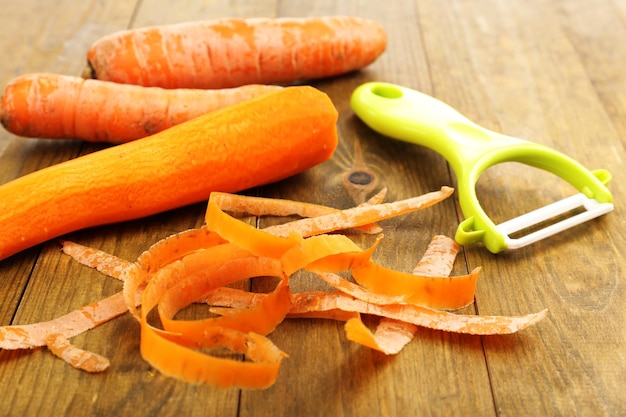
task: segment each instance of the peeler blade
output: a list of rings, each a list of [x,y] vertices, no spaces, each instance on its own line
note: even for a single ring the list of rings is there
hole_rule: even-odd
[[[613,210],[615,206],[611,203],[601,203],[594,199],[588,197],[582,193],[579,193],[496,225],[497,230],[505,237],[507,249],[517,249],[528,245],[605,214]],[[511,238],[510,235],[533,227],[543,222],[546,222],[559,216],[577,209],[585,209],[574,215],[518,238]]]

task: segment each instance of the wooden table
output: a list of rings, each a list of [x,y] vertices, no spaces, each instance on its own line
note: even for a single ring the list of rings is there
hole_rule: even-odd
[[[138,324],[127,314],[74,339],[74,344],[107,356],[113,364],[105,373],[93,375],[75,370],[43,350],[0,352],[0,415],[39,415],[332,416],[385,415],[476,416],[626,416],[626,289],[624,172],[626,125],[626,0],[473,1],[396,0],[392,1],[154,1],[4,0],[0,11],[0,82],[4,85],[20,74],[40,71],[79,75],[84,66],[86,49],[99,37],[120,29],[206,18],[263,16],[356,15],[377,19],[388,32],[389,48],[377,62],[360,72],[312,83],[331,97],[339,112],[340,144],[332,160],[282,182],[245,193],[309,201],[344,208],[355,204],[341,181],[344,173],[359,164],[375,173],[378,188],[389,187],[388,200],[412,197],[456,182],[443,158],[430,150],[385,139],[366,128],[349,109],[349,95],[361,83],[375,80],[393,82],[423,91],[445,101],[484,127],[554,147],[589,167],[611,170],[615,212],[526,248],[493,256],[481,246],[464,247],[455,265],[455,275],[483,266],[474,304],[463,313],[514,315],[550,309],[546,320],[515,335],[496,337],[463,336],[423,329],[400,354],[389,357],[346,341],[342,323],[322,320],[288,320],[270,338],[290,356],[284,362],[275,386],[263,391],[222,390],[183,383],[160,375],[141,359],[138,349]],[[60,252],[58,241],[54,240],[0,261],[0,325],[19,324],[48,320],[121,290],[121,283],[75,263]],[[571,194],[571,188],[560,179],[532,168],[509,163],[487,170],[477,185],[482,205],[498,222]],[[72,233],[68,238],[132,261],[163,236],[201,225],[206,204],[198,204],[136,221]],[[455,197],[427,210],[384,222],[385,238],[375,254],[376,260],[392,268],[408,270],[417,262],[432,235],[453,235],[462,217]],[[0,130],[0,182],[7,182],[33,171],[105,147],[72,140],[25,139]]]

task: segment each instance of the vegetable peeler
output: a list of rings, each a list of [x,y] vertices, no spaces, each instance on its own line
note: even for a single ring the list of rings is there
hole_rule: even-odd
[[[591,171],[567,156],[546,146],[494,132],[477,125],[448,105],[424,93],[394,84],[379,82],[369,82],[358,87],[351,96],[351,106],[358,117],[373,130],[391,138],[427,147],[441,154],[449,163],[457,177],[459,203],[465,219],[460,223],[456,231],[455,240],[462,245],[481,243],[493,254],[508,249],[517,249],[614,210],[612,195],[606,186],[611,178],[611,173],[602,169]],[[497,225],[485,213],[477,198],[475,187],[479,177],[488,167],[504,162],[518,162],[553,173],[568,182],[577,189],[579,193]],[[513,234],[574,210],[579,209],[579,213],[518,238],[511,238]]]

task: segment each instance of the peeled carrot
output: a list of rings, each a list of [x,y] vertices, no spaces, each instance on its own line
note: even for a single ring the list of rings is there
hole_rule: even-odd
[[[191,22],[142,28],[117,32],[97,40],[87,52],[88,67],[85,71],[85,77],[131,84],[169,88],[224,88],[252,84],[290,83],[339,75],[367,66],[378,58],[386,49],[386,34],[382,27],[372,20],[349,16],[332,16],[334,17],[225,19]]]
[[[317,89],[307,86],[290,87],[198,117],[146,138],[98,151],[27,175],[0,186],[0,224],[4,225],[0,238],[0,260],[44,241],[79,229],[138,218],[194,203],[208,200],[211,191],[234,192],[277,181],[305,170],[330,158],[337,144],[337,112],[329,98]]]
[[[150,88],[48,73],[24,74],[14,79],[6,86],[0,102],[0,121],[6,130],[19,136],[45,138],[70,138],[96,142],[122,143],[145,137],[204,114],[257,96],[279,90],[280,86],[258,85],[247,85],[235,88],[212,90],[190,89],[163,89],[155,87]]]

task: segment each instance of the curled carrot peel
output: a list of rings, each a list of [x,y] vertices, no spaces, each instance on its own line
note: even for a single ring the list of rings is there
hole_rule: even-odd
[[[230,241],[237,239],[242,247],[254,254],[261,256],[268,256],[279,258],[287,250],[302,241],[302,237],[295,233],[291,233],[286,237],[276,235],[254,227],[246,223],[240,221],[226,214],[214,203],[209,200],[207,211],[206,220],[207,228],[212,230],[225,239]]]
[[[360,315],[350,320],[351,324],[345,323],[346,337],[351,340],[387,354],[397,354],[413,339],[418,329],[417,325],[385,317],[381,318],[373,333],[368,329],[360,319]],[[432,239],[422,257],[413,270],[413,274],[417,275],[445,277],[451,275],[456,257],[460,249],[460,245],[451,238],[443,235],[436,235]]]
[[[208,326],[219,326],[231,328],[246,332],[254,332],[266,335],[272,332],[277,325],[282,321],[290,306],[290,292],[282,273],[279,262],[275,259],[269,258],[247,257],[226,262],[223,266],[206,271],[199,274],[180,281],[173,287],[163,294],[158,304],[159,317],[164,329],[171,332],[186,334],[188,338],[193,334],[200,334]],[[225,281],[249,279],[260,276],[277,276],[283,281],[277,286],[275,291],[266,296],[258,303],[249,309],[240,311],[236,314],[199,320],[175,320],[174,316],[185,307],[199,300],[201,296],[216,288],[223,287]]]
[[[141,326],[141,355],[150,363],[162,361],[164,353],[171,355],[172,360],[165,366],[159,368],[160,372],[167,376],[181,379],[193,383],[202,383],[214,385],[221,388],[237,387],[244,388],[264,388],[272,385],[277,377],[281,361],[286,356],[269,339],[254,333],[245,333],[225,328],[210,328],[205,331],[203,340],[196,343],[196,347],[207,348],[227,348],[247,355],[252,362],[244,362],[207,355],[160,336],[149,327]]]
[[[351,269],[368,261],[376,245],[365,251],[344,235],[317,235],[304,240],[302,243],[291,248],[282,255],[280,259],[286,274],[290,275],[301,269],[328,270],[338,271]]]
[[[141,314],[137,308],[137,296],[156,272],[182,258],[197,252],[227,242],[215,233],[210,231],[205,226],[198,229],[191,229],[170,236],[156,243],[143,253],[139,257],[131,266],[124,270],[121,278],[124,282],[124,288],[123,292],[125,301],[131,313],[138,320]]]
[[[381,26],[372,20],[350,16],[329,16],[300,18],[261,18],[241,19],[231,18],[148,27],[116,32],[98,39],[87,51],[88,67],[83,76],[122,83],[169,88],[217,88],[234,87],[247,84],[280,84],[329,77],[357,70],[375,61],[386,50],[386,33]]]
[[[435,235],[432,239],[422,257],[411,272],[416,275],[433,276],[449,276],[453,269],[455,260],[460,250],[460,245],[452,238],[442,235]]]
[[[287,357],[268,337],[284,319],[295,317],[321,318],[345,321],[346,336],[350,340],[388,354],[398,353],[413,337],[418,326],[445,331],[479,335],[505,334],[519,331],[545,318],[546,311],[520,316],[482,316],[458,314],[441,309],[454,309],[472,299],[478,270],[471,274],[449,277],[459,247],[443,236],[435,237],[410,276],[394,277],[394,272],[372,262],[372,253],[382,241],[381,234],[370,248],[362,249],[345,235],[326,233],[372,223],[429,206],[451,194],[451,188],[416,198],[389,203],[368,204],[340,211],[330,211],[315,218],[305,218],[258,230],[225,213],[223,209],[243,198],[222,193],[209,200],[205,226],[175,234],[154,244],[132,264],[99,251],[64,242],[64,250],[80,262],[124,281],[124,292],[111,297],[140,322],[140,350],[143,358],[164,375],[190,382],[212,384],[219,387],[266,388],[276,380],[282,360]],[[70,346],[66,339],[88,329],[89,325],[76,326],[57,337],[58,321],[26,326],[8,326],[0,329],[0,343],[10,336],[14,339],[7,349],[46,345],[73,366],[82,367],[82,358],[92,358],[92,354]],[[292,293],[289,286],[290,276],[300,270],[308,270],[331,286],[334,290]],[[268,293],[254,293],[228,287],[232,282],[273,276],[278,284]],[[207,303],[207,313],[218,315],[191,320],[177,318],[178,314],[192,303]],[[96,306],[91,316],[112,319],[115,309]],[[369,330],[361,320],[363,314],[380,318],[376,331]],[[212,354],[215,348],[225,348],[234,353],[229,358]],[[390,280],[390,290],[376,282],[375,275],[379,280]],[[351,273],[355,281],[339,276],[339,272]],[[462,293],[445,299],[445,291]],[[152,311],[158,313],[159,322],[155,321]],[[240,361],[241,355],[245,355],[250,361]],[[63,351],[74,352],[64,357]]]
[[[180,274],[180,268],[171,269],[173,274],[155,275],[143,292],[140,324],[142,329],[140,347],[143,358],[165,375],[171,375],[193,383],[210,383],[224,388],[234,386],[244,388],[264,388],[275,380],[280,362],[285,355],[267,339],[257,332],[269,332],[283,319],[289,304],[288,286],[278,285],[275,297],[267,296],[263,303],[253,307],[251,314],[239,314],[236,318],[230,317],[187,322],[171,320],[177,311],[206,290],[240,279],[248,278],[248,274],[263,274],[268,272],[267,268],[254,269],[251,265],[269,266],[271,271],[275,271],[271,264],[258,263],[259,258],[248,258],[253,263],[244,269],[238,262],[244,254],[233,249],[233,260],[226,260],[223,266],[214,269],[208,278],[201,268],[190,276]],[[212,348],[223,347],[246,355],[253,362],[244,362],[216,357],[199,352],[193,348]],[[148,313],[158,304],[161,308],[161,302],[165,303],[160,312],[165,330],[157,329],[148,322]],[[222,256],[207,249],[208,264],[215,264],[216,257],[223,259],[230,244],[214,247],[222,252]],[[266,309],[270,309],[273,315],[258,315]],[[243,331],[244,325],[255,332]],[[280,314],[281,306],[285,313]]]
[[[405,302],[411,304],[418,304],[436,308],[452,310],[459,309],[468,305],[474,301],[474,295],[477,281],[481,268],[477,267],[470,274],[451,277],[418,275],[411,273],[406,273],[387,268],[371,261],[353,269],[352,274],[356,281],[372,291],[380,294],[402,296]]]

